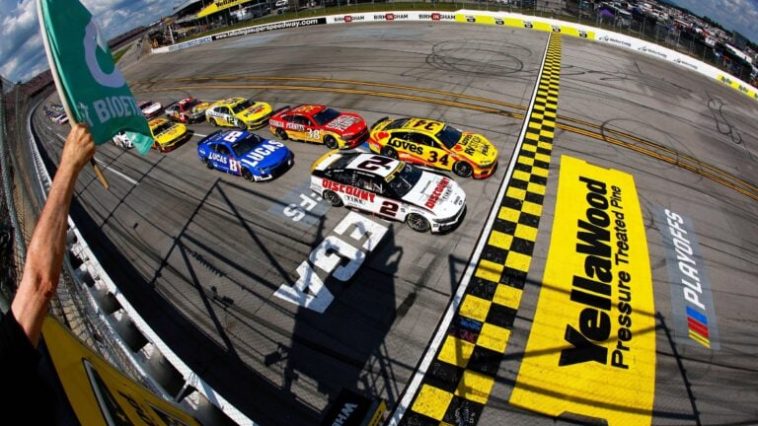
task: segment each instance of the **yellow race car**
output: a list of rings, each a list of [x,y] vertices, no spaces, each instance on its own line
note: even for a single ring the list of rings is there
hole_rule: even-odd
[[[271,105],[265,102],[260,102],[240,97],[234,97],[215,102],[205,111],[205,115],[208,122],[215,126],[221,126],[251,129],[259,128],[267,124],[272,112]]]
[[[180,123],[174,123],[165,118],[156,118],[149,121],[148,124],[154,140],[153,148],[163,152],[167,152],[176,148],[190,136],[185,125]]]
[[[492,175],[497,167],[498,151],[484,136],[470,132],[465,132],[439,121],[420,118],[403,118],[392,120],[386,117],[376,122],[371,128],[369,146],[372,151],[392,158],[445,170],[451,170],[459,176],[482,179]]]

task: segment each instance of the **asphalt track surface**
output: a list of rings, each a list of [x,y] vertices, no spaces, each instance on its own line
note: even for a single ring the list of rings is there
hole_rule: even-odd
[[[390,230],[350,283],[325,281],[336,301],[321,315],[272,296],[280,284],[295,282],[297,267],[350,211],[321,205],[322,214],[308,226],[295,225],[281,211],[306,190],[310,164],[326,150],[323,146],[288,142],[296,157],[295,167],[273,182],[255,184],[205,168],[198,160],[195,147],[198,136],[171,153],[142,156],[110,146],[99,147],[97,156],[110,179],[111,192],[104,192],[88,169],[78,181],[73,215],[116,282],[153,328],[198,374],[248,416],[263,424],[317,424],[329,402],[345,387],[387,401],[391,410],[401,398],[468,262],[510,158],[537,77],[548,33],[457,24],[407,24],[335,25],[266,33],[145,58],[123,70],[138,98],[167,102],[189,94],[207,100],[236,95],[269,101],[274,107],[314,102],[361,113],[369,124],[384,116],[420,116],[446,120],[460,128],[480,131],[500,149],[500,166],[492,178],[481,181],[458,179],[468,196],[468,214],[459,228],[445,235],[419,235],[402,224],[373,219]],[[543,213],[527,283],[508,346],[480,424],[552,424],[556,420],[508,404],[530,331],[550,241],[561,154],[633,174],[639,194],[652,269],[656,317],[656,377],[652,424],[729,424],[758,422],[758,347],[755,342],[758,260],[758,223],[756,151],[758,144],[758,103],[730,89],[675,66],[635,54],[563,36],[558,119]],[[720,342],[719,350],[672,342],[671,336],[672,295],[662,236],[666,228],[655,213],[665,207],[691,218],[712,289]],[[33,123],[52,162],[57,162],[65,129],[50,122],[38,111]],[[199,135],[214,131],[207,123],[189,126]]]

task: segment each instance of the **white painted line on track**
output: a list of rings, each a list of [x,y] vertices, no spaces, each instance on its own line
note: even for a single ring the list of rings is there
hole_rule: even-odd
[[[192,136],[203,137],[207,137],[208,135],[195,132]]]
[[[123,173],[108,165],[104,162],[96,158],[95,161],[99,164],[105,169],[119,176],[134,185],[138,185],[139,182]],[[65,138],[57,133],[52,133],[61,140],[65,142]]]
[[[498,201],[502,199],[505,191],[511,179],[528,126],[530,116],[533,110],[536,97],[539,87],[539,82],[542,77],[550,40],[549,35],[545,48],[539,74],[536,79],[533,92],[515,148],[504,177],[502,181],[490,212],[484,229],[479,238],[473,255],[470,259],[464,274],[454,296],[445,313],[432,340],[426,350],[423,358],[406,389],[401,400],[395,409],[387,424],[391,426],[397,426],[408,409],[420,386],[421,382],[440,346],[451,322],[460,304],[474,272],[501,205]]]

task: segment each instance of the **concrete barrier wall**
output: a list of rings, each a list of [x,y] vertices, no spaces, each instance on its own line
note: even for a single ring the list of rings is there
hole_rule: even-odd
[[[170,401],[176,401],[177,394],[176,390],[191,387],[196,390],[183,398],[187,406],[195,410],[195,416],[205,424],[218,424],[218,414],[214,410],[219,410],[230,419],[241,425],[254,425],[255,423],[227,401],[202,379],[160,338],[120,291],[88,245],[71,217],[69,215],[67,236],[68,256],[72,263],[78,264],[74,275],[79,291],[83,293],[95,312],[102,317],[108,330],[100,330],[110,334],[114,341],[118,342],[137,372],[145,379],[151,388],[160,392],[159,396]],[[39,190],[46,200],[52,181],[50,174],[45,166],[31,128],[31,122],[36,106],[31,108],[27,122],[27,131],[30,139],[34,170]]]

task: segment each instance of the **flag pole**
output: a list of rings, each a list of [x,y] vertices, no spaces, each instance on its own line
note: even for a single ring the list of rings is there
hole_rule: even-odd
[[[72,113],[65,94],[62,88],[53,57],[50,49],[49,42],[42,14],[42,8],[41,1],[37,0],[37,6],[38,18],[40,25],[43,43],[53,79],[63,107],[66,114],[69,119],[69,124],[73,127],[72,123],[76,123],[75,117]],[[97,179],[107,192],[109,189],[109,183],[98,164],[97,164],[93,155],[90,162]]]

